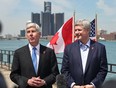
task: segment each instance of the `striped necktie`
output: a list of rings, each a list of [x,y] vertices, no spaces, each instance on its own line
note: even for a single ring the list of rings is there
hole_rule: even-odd
[[[34,47],[33,46],[32,53],[32,57],[33,65],[36,73],[37,75],[37,61],[36,50],[38,50]]]
[[[86,51],[88,47],[88,45],[81,44],[81,47],[83,51]]]

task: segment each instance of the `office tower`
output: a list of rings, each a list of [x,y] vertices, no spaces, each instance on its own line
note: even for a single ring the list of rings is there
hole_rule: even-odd
[[[44,13],[42,10],[41,14],[37,13],[32,13],[32,22],[36,23],[40,25],[42,30],[41,29],[42,34],[41,32],[42,36],[44,36],[53,35],[57,32],[64,22],[64,13],[57,13],[53,14],[55,13],[51,14],[52,10],[51,12],[51,2],[44,2]]]
[[[21,37],[25,37],[25,28],[24,30],[20,30],[20,35]]]
[[[44,12],[51,13],[51,2],[44,2]]]
[[[51,35],[54,35],[55,34],[54,29],[54,14],[51,14]]]
[[[54,16],[54,34],[58,31],[63,24],[64,22],[64,13],[55,13]]]
[[[42,36],[46,36],[51,35],[51,13],[41,12],[41,22],[42,32]]]
[[[63,24],[64,22],[64,13],[58,13],[52,14],[44,12],[42,12],[41,15],[41,22],[42,32],[42,36],[54,35],[60,28]]]
[[[40,14],[38,13],[32,13],[31,16],[31,21],[38,24],[40,26],[41,26],[40,21]]]
[[[51,27],[53,24],[52,23],[54,22],[51,22],[51,2],[44,2],[44,12],[41,12],[41,22],[42,32],[42,36],[46,36],[51,35]]]

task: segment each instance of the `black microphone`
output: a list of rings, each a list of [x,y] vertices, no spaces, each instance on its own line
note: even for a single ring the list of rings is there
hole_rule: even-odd
[[[67,82],[66,84],[66,79],[64,75],[62,74],[60,74],[56,76],[56,80],[57,88],[67,88],[67,84],[66,86]]]
[[[99,88],[116,88],[116,79],[110,79],[106,81],[105,81],[101,87]]]
[[[4,77],[2,73],[0,71],[0,88],[7,88],[7,85]]]
[[[2,24],[0,20],[0,34],[2,31]]]

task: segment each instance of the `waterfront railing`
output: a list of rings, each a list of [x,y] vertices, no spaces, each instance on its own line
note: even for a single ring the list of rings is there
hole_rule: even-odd
[[[14,51],[10,50],[0,50],[0,64],[1,68],[6,68],[4,69],[10,70],[11,69],[11,65],[13,58]]]
[[[11,70],[11,66],[13,58],[14,52],[15,51],[9,50],[0,50],[0,67],[8,70]],[[108,63],[108,72],[111,73],[116,74],[116,64]],[[62,61],[62,57],[57,57],[58,61],[58,65],[60,65],[61,67]]]

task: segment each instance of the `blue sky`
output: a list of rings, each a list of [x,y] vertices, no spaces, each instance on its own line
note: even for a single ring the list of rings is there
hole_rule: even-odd
[[[116,0],[46,0],[49,1],[52,3],[52,13],[60,13],[64,12],[65,17],[65,21],[66,21],[72,16],[74,11],[76,12],[75,18],[77,19],[75,20],[82,19],[87,19],[91,21],[92,20],[95,18],[95,14],[97,14],[98,25],[98,29],[100,29],[107,30],[109,34],[109,32],[116,32]],[[42,13],[40,12],[44,10],[44,1],[47,1],[45,0],[0,0],[0,21],[2,22],[3,26],[3,30],[1,34],[1,35],[10,34],[15,35],[19,34],[20,30],[25,29],[25,23],[31,19],[31,12],[38,13]]]

